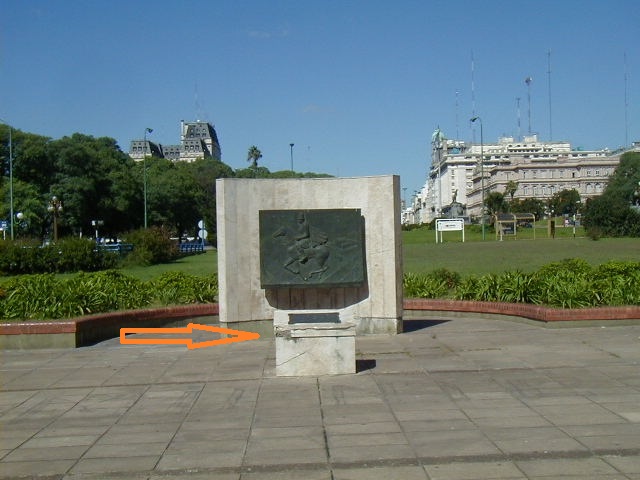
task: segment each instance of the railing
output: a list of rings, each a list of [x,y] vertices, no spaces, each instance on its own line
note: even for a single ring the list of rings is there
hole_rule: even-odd
[[[187,254],[204,253],[204,244],[201,242],[191,242],[187,243],[182,243],[178,244],[180,253]]]
[[[97,245],[97,248],[102,251],[113,252],[121,255],[125,255],[133,250],[134,246],[132,244],[122,243],[115,244],[101,244]],[[182,254],[188,254],[205,253],[204,244],[201,242],[189,242],[187,243],[182,243],[178,244],[179,252]]]
[[[115,244],[101,244],[97,245],[97,249],[104,251],[117,253],[121,255],[125,255],[133,250],[133,244],[123,243],[117,243]]]

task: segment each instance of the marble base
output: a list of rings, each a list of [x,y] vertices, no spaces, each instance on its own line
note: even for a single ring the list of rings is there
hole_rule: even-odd
[[[274,325],[276,348],[276,376],[313,376],[337,374],[352,374],[356,372],[355,351],[355,325],[351,323],[299,323],[299,324]]]

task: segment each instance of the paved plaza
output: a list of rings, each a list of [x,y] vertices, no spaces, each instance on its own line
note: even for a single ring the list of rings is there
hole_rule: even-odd
[[[0,478],[177,480],[181,479],[302,479],[307,480],[416,479],[640,479],[640,325],[558,328],[493,319],[461,318],[443,322],[414,320],[405,323],[409,332],[395,336],[376,335],[356,338],[358,374],[316,377],[275,377],[274,340],[268,339],[190,350],[183,346],[122,346],[117,339],[78,349],[1,351],[0,434]]]

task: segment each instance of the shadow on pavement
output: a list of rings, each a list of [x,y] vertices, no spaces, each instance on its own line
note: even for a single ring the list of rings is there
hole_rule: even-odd
[[[403,322],[403,333],[409,333],[428,328],[436,326],[445,323],[447,323],[451,320],[419,320],[421,319],[413,320],[409,320],[405,319]]]

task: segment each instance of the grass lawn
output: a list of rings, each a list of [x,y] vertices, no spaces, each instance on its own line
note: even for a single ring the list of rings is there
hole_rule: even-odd
[[[579,236],[573,238],[571,228],[557,229],[556,239],[547,238],[545,228],[536,232],[536,240],[531,238],[522,238],[524,234],[517,239],[510,237],[500,241],[495,240],[495,236],[487,232],[483,242],[479,233],[466,234],[465,243],[461,242],[461,232],[445,232],[444,243],[435,244],[435,231],[425,229],[403,232],[403,249],[404,273],[426,273],[436,269],[443,268],[465,275],[474,274],[497,273],[509,270],[533,271],[546,264],[569,258],[582,258],[595,265],[611,260],[630,261],[640,261],[640,238],[606,238],[595,241]],[[156,277],[166,271],[177,271],[197,275],[208,275],[217,271],[217,254],[215,250],[209,250],[204,254],[189,256],[172,263],[145,267],[135,267],[123,268],[123,272],[145,281]]]
[[[439,268],[443,268],[460,273],[461,275],[495,273],[517,270],[531,272],[546,264],[570,258],[583,258],[594,266],[611,260],[630,261],[640,261],[640,239],[636,238],[603,239],[596,241],[579,237],[550,239],[494,241],[449,242],[438,244],[433,240],[429,242],[405,244],[403,252],[404,258],[404,272],[426,273]]]
[[[217,250],[209,250],[202,254],[191,255],[170,263],[154,265],[146,267],[136,266],[121,268],[122,273],[129,275],[144,281],[148,281],[159,276],[166,271],[176,271],[192,275],[205,276],[217,273]]]

